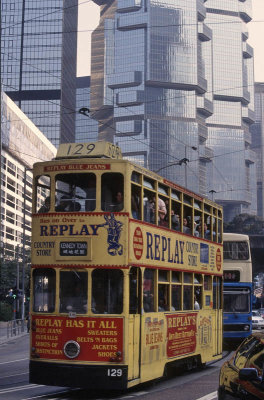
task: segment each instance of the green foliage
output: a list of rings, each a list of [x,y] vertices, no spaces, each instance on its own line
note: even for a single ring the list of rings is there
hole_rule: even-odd
[[[13,309],[12,305],[4,301],[0,301],[0,321],[8,321],[12,320],[13,316]]]
[[[229,232],[247,234],[263,234],[264,232],[264,222],[262,218],[255,215],[245,214],[240,214],[236,216],[235,216],[233,220],[231,222],[227,223],[224,224],[224,232]]]
[[[11,288],[17,288],[17,264],[16,260],[1,260],[0,263],[0,300],[5,300],[6,296]],[[25,268],[24,281],[24,285],[25,291],[29,288],[30,274],[30,267],[26,264]],[[19,288],[22,289],[22,267],[20,262],[19,265]]]

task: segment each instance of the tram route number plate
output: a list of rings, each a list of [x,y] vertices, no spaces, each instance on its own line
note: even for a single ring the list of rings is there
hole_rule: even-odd
[[[60,256],[87,256],[87,242],[60,242]]]

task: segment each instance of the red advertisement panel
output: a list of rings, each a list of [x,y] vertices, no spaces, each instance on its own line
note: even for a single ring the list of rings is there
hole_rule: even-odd
[[[110,318],[100,317],[96,318],[78,317],[72,318],[66,317],[32,316],[32,346],[36,349],[35,353],[41,358],[50,359],[58,359],[62,360],[68,359],[63,352],[64,345],[71,340],[76,341],[80,346],[80,354],[73,360],[88,361],[97,361],[102,362],[109,361],[110,357],[115,357],[117,351],[123,352],[123,318]]]
[[[190,313],[186,314],[181,314],[167,315],[167,339],[168,337],[167,346],[167,357],[173,357],[189,353],[194,352],[196,347],[196,343],[197,325],[196,326],[197,318],[197,313]]]

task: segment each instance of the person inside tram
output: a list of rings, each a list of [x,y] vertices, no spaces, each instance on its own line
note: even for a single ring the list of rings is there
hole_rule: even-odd
[[[50,196],[47,196],[44,201],[44,203],[40,208],[38,211],[38,213],[47,213],[50,209]]]
[[[190,234],[191,234],[191,229],[187,218],[185,216],[183,219],[183,233]]]
[[[197,298],[195,294],[194,297],[194,308],[195,310],[199,310],[200,308],[199,301],[198,303]]]
[[[78,282],[63,296],[63,300],[64,306],[62,306],[64,312],[66,311],[70,312],[70,311],[78,313],[85,313],[87,310],[87,296],[82,285]]]
[[[63,195],[60,200],[60,202],[55,208],[56,211],[59,212],[67,212],[76,211],[80,211],[81,207],[80,203],[76,202],[73,202],[71,198],[67,195]]]
[[[113,211],[119,212],[119,211],[123,210],[124,205],[123,200],[123,193],[120,191],[118,191],[115,196],[115,203],[113,209]]]

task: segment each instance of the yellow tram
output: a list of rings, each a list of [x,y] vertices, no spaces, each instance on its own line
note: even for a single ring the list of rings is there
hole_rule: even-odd
[[[55,160],[34,164],[34,178],[32,232],[30,382],[49,385],[90,388],[123,389],[163,376],[170,365],[193,366],[222,358],[222,210],[220,206],[165,179],[150,171],[123,159],[119,147],[106,142],[93,143],[65,144],[60,146]],[[39,201],[45,196],[45,202],[39,205]]]

